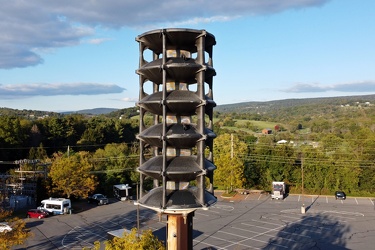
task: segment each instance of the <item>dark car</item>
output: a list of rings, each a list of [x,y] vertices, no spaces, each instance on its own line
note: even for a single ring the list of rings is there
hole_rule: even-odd
[[[345,200],[346,198],[346,194],[342,191],[336,191],[335,194],[336,201],[338,199]]]
[[[93,195],[88,197],[88,203],[94,203],[98,205],[104,205],[109,203],[109,201],[107,197],[102,194],[95,194]]]
[[[49,216],[48,212],[38,209],[29,209],[27,213],[27,218],[36,218],[40,219],[45,218]]]

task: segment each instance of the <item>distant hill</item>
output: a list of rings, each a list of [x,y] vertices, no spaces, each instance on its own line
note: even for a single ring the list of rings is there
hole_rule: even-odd
[[[25,117],[29,119],[36,119],[46,117],[58,117],[63,115],[56,112],[43,111],[37,110],[29,110],[25,109],[21,110],[8,108],[2,107],[0,107],[0,116],[12,116]]]
[[[76,111],[71,111],[61,112],[61,114],[79,114],[96,115],[108,114],[110,113],[118,110],[119,109],[111,108],[95,108],[93,109],[87,109]]]
[[[288,108],[292,108],[297,106],[301,106],[312,105],[310,106],[319,105],[352,105],[356,103],[362,103],[369,102],[374,105],[375,101],[375,95],[364,95],[362,96],[354,96],[332,97],[316,98],[294,99],[289,99],[272,101],[262,102],[247,102],[231,104],[222,105],[218,105],[214,110],[218,112],[224,113],[228,112],[229,113],[233,112],[240,113],[244,113],[263,112],[271,110],[278,110]]]
[[[373,95],[352,96],[334,97],[315,98],[295,99],[290,99],[261,102],[246,102],[222,105],[218,105],[214,110],[215,112],[226,113],[260,113],[292,108],[299,106],[304,106],[317,108],[317,106],[343,105],[354,105],[358,103],[362,104],[368,102],[373,106],[375,103],[375,94]],[[0,107],[0,116],[18,116],[27,117],[31,119],[34,119],[42,117],[55,116],[62,116],[70,114],[81,114],[91,116],[100,115],[104,115],[108,117],[120,117],[129,118],[136,115],[139,115],[137,106],[123,109],[107,108],[98,108],[75,111],[59,112],[54,112],[30,110],[20,110]]]

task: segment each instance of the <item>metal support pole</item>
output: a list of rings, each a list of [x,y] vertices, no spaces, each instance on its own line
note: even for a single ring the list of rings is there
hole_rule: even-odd
[[[183,214],[178,214],[168,215],[167,234],[167,250],[192,250],[193,241],[192,240],[193,218],[194,212],[185,215]]]
[[[305,211],[304,196],[304,175],[303,160],[303,154],[301,154],[301,163],[302,179],[302,202],[301,213],[304,214],[305,214],[306,210]]]

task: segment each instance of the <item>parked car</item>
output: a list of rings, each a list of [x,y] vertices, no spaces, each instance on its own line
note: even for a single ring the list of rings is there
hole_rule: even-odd
[[[40,219],[45,218],[49,216],[49,213],[46,211],[39,209],[29,209],[27,213],[27,218],[36,218]]]
[[[336,201],[338,199],[345,200],[346,198],[346,194],[342,191],[336,191],[335,194]]]
[[[88,197],[88,203],[94,203],[98,205],[104,205],[109,203],[109,201],[107,197],[105,195],[101,194],[95,194],[93,195]]]
[[[4,222],[0,223],[0,233],[6,233],[12,231],[12,228],[6,223],[2,223]]]

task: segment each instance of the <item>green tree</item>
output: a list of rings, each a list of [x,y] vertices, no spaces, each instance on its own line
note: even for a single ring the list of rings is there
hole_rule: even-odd
[[[307,147],[302,148],[301,159],[301,164],[303,164],[304,183],[304,187],[305,191],[312,193],[316,193],[320,194],[332,192],[333,186],[336,181],[335,180],[336,177],[334,172],[330,170],[332,170],[332,163],[326,155],[322,148],[312,148],[309,146],[305,146]],[[302,167],[295,170],[299,180],[297,184],[298,187],[301,187],[302,183]]]
[[[272,156],[274,144],[275,142],[271,136],[264,136],[259,138],[251,152],[250,158],[252,159],[251,165],[251,169],[258,175],[258,179],[253,183],[260,188],[268,190],[271,184],[274,180],[271,175],[270,166],[273,162],[273,156]]]
[[[41,143],[38,148],[33,147],[29,150],[29,154],[28,159],[37,159],[44,160],[48,158],[46,150],[44,148],[42,143]]]
[[[133,183],[133,180],[131,178],[131,173],[136,171],[135,169],[138,165],[139,157],[136,152],[132,152],[133,148],[129,148],[127,144],[123,143],[112,143],[107,145],[102,149],[97,149],[93,156],[93,162],[94,170],[101,173],[97,175],[99,179],[100,184],[99,189],[106,193],[107,193],[112,189],[112,185],[122,183]]]
[[[97,185],[96,177],[89,172],[93,169],[90,162],[90,156],[88,152],[81,151],[77,153],[71,152],[69,157],[65,155],[59,154],[55,154],[50,170],[49,175],[52,181],[52,187],[53,191],[57,191],[65,195],[69,198],[73,195],[77,197],[81,197],[86,198],[90,192],[94,191]]]
[[[24,147],[24,142],[28,142],[28,135],[26,125],[27,127],[27,123],[22,121],[20,118],[15,117],[1,116],[0,114],[0,147],[8,149],[9,150],[0,150],[0,154],[1,160],[11,160],[20,159],[24,158],[24,156],[19,148]]]
[[[245,143],[239,140],[237,136],[233,136],[233,140],[230,134],[224,134],[217,137],[214,141],[214,162],[217,167],[214,174],[214,179],[215,185],[231,188],[243,188],[245,183],[244,172],[244,155],[247,155],[247,147]]]
[[[327,134],[322,137],[321,140],[320,140],[323,147],[327,152],[332,151],[334,151],[340,147],[343,141],[342,140],[342,139],[337,136],[333,134]]]
[[[53,117],[48,120],[48,139],[51,143],[52,147],[57,148],[63,145],[64,145],[64,141],[66,140],[66,135],[65,120],[61,118],[57,118]]]
[[[69,145],[74,146],[80,138],[83,132],[85,131],[86,127],[86,122],[87,122],[81,114],[71,114],[73,115],[69,115],[64,119],[66,124],[66,143]]]

